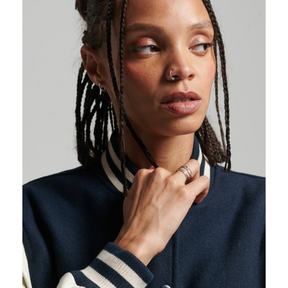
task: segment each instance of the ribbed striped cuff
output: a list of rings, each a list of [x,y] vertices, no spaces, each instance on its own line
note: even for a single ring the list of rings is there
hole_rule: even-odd
[[[116,287],[131,288],[135,287],[144,288],[152,281],[153,275],[147,267],[136,257],[131,253],[122,249],[114,243],[110,242],[105,247],[91,264],[86,268],[80,271],[71,272],[77,285],[83,286],[87,288],[93,288],[98,287],[105,288]]]

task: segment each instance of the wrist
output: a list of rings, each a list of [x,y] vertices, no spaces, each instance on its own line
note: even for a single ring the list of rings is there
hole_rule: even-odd
[[[143,239],[129,239],[128,237],[122,236],[123,237],[119,236],[115,239],[114,243],[124,250],[128,251],[131,253],[140,260],[143,264],[147,266],[152,259],[157,253],[153,253],[153,247],[149,242],[149,241]]]

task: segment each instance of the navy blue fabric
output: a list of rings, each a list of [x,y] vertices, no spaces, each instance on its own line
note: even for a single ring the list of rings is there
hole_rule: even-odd
[[[222,167],[218,166],[212,168],[212,176],[209,193],[200,205],[193,204],[188,214],[164,251],[155,257],[148,266],[152,272],[157,271],[154,275],[154,281],[146,287],[160,287],[164,284],[174,287],[212,288],[256,288],[265,287],[264,268],[265,233],[264,228],[265,211],[264,202],[264,182],[263,178],[232,172],[224,172]]]
[[[257,288],[264,287],[264,258],[265,182],[264,178],[232,172],[224,172],[222,166],[211,167],[211,180],[209,193],[200,205],[193,204],[182,224],[169,242],[164,251],[159,254],[149,263],[148,267],[155,277],[147,287],[161,287],[166,284],[172,287],[215,288]],[[113,242],[122,226],[122,215],[123,195],[111,184],[100,163],[88,169],[78,168],[36,180],[24,185],[23,207],[23,239],[31,276],[33,288],[46,288],[56,287],[61,277],[67,272],[80,270],[90,265],[98,254],[108,242]]]
[[[108,242],[114,241],[122,225],[122,215],[123,195],[111,186],[100,166],[85,170],[80,168],[55,175],[42,178],[24,185],[23,206],[23,238],[32,284],[34,288],[56,287],[60,278],[67,272],[85,268],[91,263]]]

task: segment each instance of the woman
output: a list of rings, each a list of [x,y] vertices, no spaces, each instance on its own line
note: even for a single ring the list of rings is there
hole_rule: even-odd
[[[31,278],[32,287],[188,287],[264,287],[264,178],[230,172],[230,158],[229,101],[226,76],[224,48],[220,31],[210,1],[202,0],[168,1],[144,1],[125,1],[76,1],[76,7],[87,24],[81,51],[83,63],[80,69],[77,90],[76,122],[78,158],[83,167],[44,178],[25,184],[24,201],[24,246],[30,272],[23,273],[27,287]],[[209,104],[211,88],[215,78],[216,104],[221,132],[221,145],[205,115]],[[218,105],[218,76],[217,67],[218,57],[223,81],[225,116],[225,134],[222,128]],[[111,123],[113,132],[108,145],[107,123]],[[224,169],[216,164],[225,162]]]

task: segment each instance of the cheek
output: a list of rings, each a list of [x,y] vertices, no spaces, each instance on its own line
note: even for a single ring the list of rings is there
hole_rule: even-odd
[[[149,79],[151,79],[152,76],[149,70],[143,65],[139,66],[134,64],[125,64],[124,81],[126,86],[139,86],[137,85],[145,86],[146,83],[150,82]]]
[[[211,64],[207,64],[204,66],[202,66],[201,73],[201,79],[200,81],[201,91],[207,100],[208,103],[210,100],[210,96],[213,84],[215,77],[216,67],[215,63],[212,62]]]
[[[215,77],[216,70],[216,66],[215,62],[212,62],[212,63],[206,66],[205,69],[205,78],[207,82],[207,85],[211,86],[210,87],[210,91]]]
[[[149,101],[146,101],[153,95],[153,91],[157,88],[157,76],[153,72],[153,71],[144,65],[137,65],[133,64],[125,64],[124,79],[124,92],[126,101],[125,105],[127,109],[136,107],[140,106],[143,110],[148,104],[149,106]]]
[[[140,66],[129,64],[131,65],[125,63],[124,78],[124,104],[127,115],[130,116],[136,112],[137,110],[139,114],[138,107],[142,107],[143,110],[147,101],[145,101],[146,97],[144,96],[149,93],[148,88],[149,85],[147,83],[150,77],[147,73],[144,66],[138,67]]]

